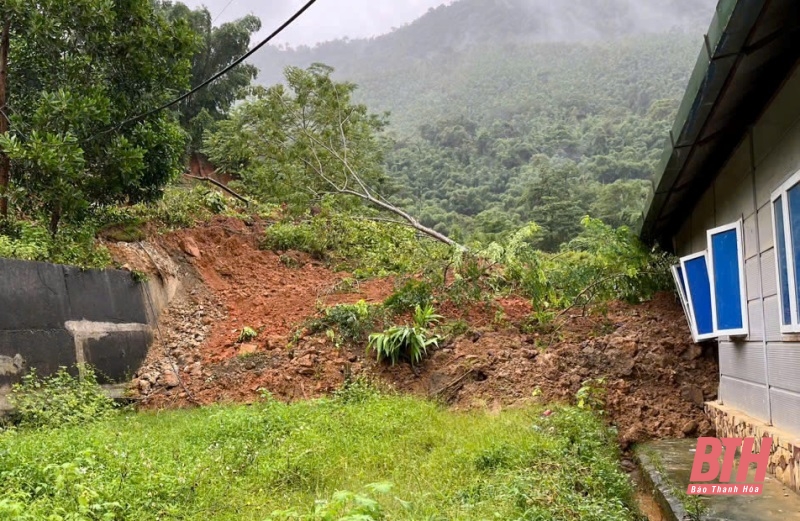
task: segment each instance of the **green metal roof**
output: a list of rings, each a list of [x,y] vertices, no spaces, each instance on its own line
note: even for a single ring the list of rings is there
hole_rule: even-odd
[[[720,0],[670,134],[670,142],[662,157],[647,206],[641,236],[646,242],[658,241],[664,248],[671,249],[671,239],[691,212],[693,207],[762,112],[800,57],[800,47],[796,44],[800,22],[800,3],[796,0]]]

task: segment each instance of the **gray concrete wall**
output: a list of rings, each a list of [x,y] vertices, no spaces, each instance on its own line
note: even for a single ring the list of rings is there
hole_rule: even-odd
[[[771,193],[800,169],[800,69],[792,76],[736,151],[684,223],[674,240],[677,253],[682,256],[707,249],[706,230],[742,219],[750,335],[744,340],[720,339],[720,382],[719,397],[725,406],[733,407],[769,424],[800,435],[800,334],[780,334],[778,288],[770,201]]]
[[[38,262],[0,259],[0,390],[7,389],[32,367],[42,374],[50,374],[62,366],[73,367],[78,363],[89,363],[96,368],[103,383],[127,381],[143,362],[152,339],[151,323],[155,320],[144,285],[134,281],[129,272],[116,270],[81,270],[77,268]]]

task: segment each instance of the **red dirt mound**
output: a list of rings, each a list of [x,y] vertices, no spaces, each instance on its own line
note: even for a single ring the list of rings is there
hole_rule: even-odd
[[[489,305],[460,306],[447,302],[436,307],[448,319],[463,318],[469,323],[470,331],[443,344],[415,371],[406,364],[390,367],[366,357],[363,346],[337,349],[324,335],[299,339],[292,348],[287,347],[291,335],[305,320],[316,315],[320,304],[350,303],[363,299],[377,304],[394,291],[393,279],[365,281],[340,293],[347,274],[333,272],[307,255],[292,252],[282,255],[257,249],[263,229],[258,222],[248,225],[237,219],[219,219],[200,227],[184,230],[159,238],[162,247],[196,269],[202,282],[188,284],[162,317],[159,334],[146,363],[133,380],[143,405],[150,407],[179,406],[227,401],[253,401],[263,389],[282,399],[295,400],[316,397],[338,388],[348,374],[369,373],[403,391],[435,397],[457,407],[503,407],[534,400],[573,402],[583,383],[592,380],[611,422],[618,426],[624,444],[649,437],[667,437],[709,434],[711,427],[702,413],[702,401],[715,398],[717,366],[712,353],[692,343],[679,305],[671,295],[661,295],[651,302],[635,306],[615,302],[604,315],[566,316],[554,334],[522,334],[519,326],[531,313],[529,302],[515,297],[499,299]],[[260,332],[250,343],[236,343],[245,325]]]

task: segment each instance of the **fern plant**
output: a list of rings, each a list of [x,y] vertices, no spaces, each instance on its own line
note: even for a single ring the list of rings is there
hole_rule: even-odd
[[[428,328],[431,324],[437,323],[442,316],[435,314],[432,306],[429,304],[423,307],[417,305],[414,312],[413,325],[394,326],[380,333],[374,333],[370,335],[367,350],[375,352],[378,361],[389,360],[393,366],[401,359],[407,360],[413,365],[418,364],[427,353],[429,345],[438,346],[439,337],[435,335],[430,335]]]

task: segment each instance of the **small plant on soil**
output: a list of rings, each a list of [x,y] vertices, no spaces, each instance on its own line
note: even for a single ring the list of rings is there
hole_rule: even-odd
[[[137,270],[133,270],[129,273],[131,273],[131,277],[135,282],[140,283],[144,283],[148,281],[149,279],[149,275],[145,272]]]
[[[459,319],[443,325],[442,328],[447,336],[451,338],[459,336],[465,334],[470,331],[470,327],[468,322],[462,319]]]
[[[429,346],[437,346],[440,339],[437,335],[431,335],[428,329],[430,325],[437,323],[442,317],[435,313],[431,304],[421,308],[418,304],[415,308],[413,325],[394,326],[383,332],[370,335],[367,350],[375,352],[378,361],[389,360],[393,366],[401,359],[407,360],[413,365],[419,363],[426,354]]]
[[[346,277],[335,284],[331,289],[331,294],[354,293],[359,291],[359,281],[351,277]]]
[[[326,335],[338,345],[342,342],[353,343],[362,341],[380,317],[381,308],[369,304],[362,300],[354,304],[340,304],[323,309],[323,316],[312,321],[306,327],[311,334],[325,331]]]
[[[15,409],[15,418],[21,428],[54,428],[72,425],[81,425],[105,419],[112,413],[115,407],[114,402],[103,393],[99,385],[94,371],[89,365],[80,366],[81,377],[72,376],[65,367],[61,367],[53,376],[41,377],[33,369],[23,377],[21,383],[13,385],[10,400]]]
[[[605,403],[605,399],[607,392],[605,378],[599,378],[586,380],[576,394],[577,408],[590,410],[602,413]]]
[[[248,326],[245,326],[240,333],[236,342],[240,343],[249,342],[253,340],[258,337],[258,332],[254,329]]]
[[[283,254],[279,257],[281,264],[290,269],[295,269],[300,267],[300,263],[293,257],[289,255]]]

